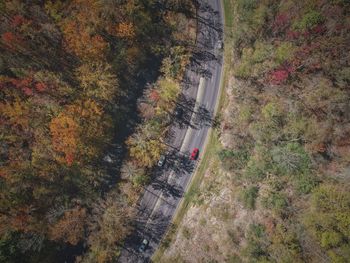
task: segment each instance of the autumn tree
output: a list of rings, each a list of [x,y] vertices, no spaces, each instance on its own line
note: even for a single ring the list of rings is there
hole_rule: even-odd
[[[50,228],[50,239],[55,240],[61,240],[70,244],[75,245],[83,238],[84,234],[84,226],[86,218],[86,209],[80,207],[76,207],[72,209],[67,211],[66,211],[60,220]]]
[[[56,159],[58,161],[61,163],[65,163],[68,165],[72,165],[76,157],[77,148],[79,132],[79,127],[77,123],[70,117],[63,113],[60,113],[59,115],[51,120],[50,127],[51,136],[52,136],[53,149],[57,152]]]

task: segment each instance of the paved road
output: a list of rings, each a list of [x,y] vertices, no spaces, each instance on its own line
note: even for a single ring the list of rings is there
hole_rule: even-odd
[[[223,18],[220,0],[201,0],[198,12],[198,24],[197,47],[194,53],[193,58],[184,78],[183,91],[177,107],[183,109],[183,115],[179,118],[173,116],[174,124],[171,129],[166,143],[170,146],[164,167],[155,169],[152,183],[147,187],[138,207],[138,213],[135,231],[126,241],[118,262],[148,262],[158,246],[170,223],[176,209],[185,192],[197,162],[189,160],[189,155],[193,148],[203,149],[208,132],[214,122],[213,115],[218,99],[222,66],[221,52],[218,48],[218,41],[222,39]],[[151,242],[144,253],[139,253],[138,248],[144,238]]]

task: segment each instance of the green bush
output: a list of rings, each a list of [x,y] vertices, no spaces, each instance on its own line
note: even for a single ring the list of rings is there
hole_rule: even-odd
[[[252,183],[255,183],[259,182],[265,178],[267,172],[270,168],[270,164],[271,160],[268,148],[264,146],[260,145],[256,145],[253,151],[254,154],[252,155],[247,163],[247,164],[243,173],[243,178],[248,181]]]
[[[248,161],[249,157],[249,153],[248,150],[243,149],[243,150],[236,151],[228,150],[223,150],[218,153],[218,156],[224,168],[224,169],[229,170],[240,169],[244,167]]]
[[[281,213],[287,208],[288,204],[286,197],[282,193],[278,192],[270,192],[266,198],[265,196],[262,200],[262,205],[266,208],[270,209],[276,213],[279,214]]]
[[[267,245],[265,241],[265,227],[259,224],[251,224],[249,227],[247,234],[247,243],[246,247],[242,250],[242,255],[243,255],[248,258],[250,262],[255,262],[256,259],[259,262],[267,262],[269,254],[268,253],[267,249]]]
[[[234,73],[236,77],[245,78],[257,76],[261,75],[266,69],[262,63],[272,56],[273,46],[269,44],[258,41],[256,41],[253,48],[243,48],[242,52],[241,61],[238,67],[235,68]]]
[[[259,224],[251,224],[249,227],[248,234],[248,238],[257,239],[263,238],[265,234],[265,227],[263,225]]]
[[[270,102],[262,108],[260,120],[251,126],[251,131],[253,136],[255,140],[267,144],[274,143],[280,140],[283,135],[284,134],[280,131],[284,129],[283,128],[285,116],[285,114],[282,107],[277,103]]]
[[[273,46],[269,44],[258,41],[256,41],[254,46],[254,50],[251,60],[253,64],[263,62],[270,57],[271,57],[273,50]]]
[[[248,123],[251,121],[253,112],[250,105],[241,105],[240,107],[239,114],[237,118],[239,124]]]
[[[184,226],[182,230],[182,234],[185,238],[185,239],[189,240],[191,237],[191,233],[190,229],[185,226]]]
[[[335,231],[331,230],[332,231],[327,231],[321,234],[321,246],[325,248],[331,248],[339,246],[341,243],[343,238],[341,234]]]
[[[252,186],[243,190],[242,191],[240,195],[240,199],[241,199],[245,208],[251,209],[255,209],[255,202],[258,195],[259,188],[255,186]]]
[[[280,104],[272,102],[270,102],[263,107],[261,111],[262,116],[265,121],[272,122],[281,123],[283,116],[284,118],[284,113],[283,109]]]
[[[261,181],[262,180],[266,177],[265,164],[264,164],[253,159],[250,159],[247,164],[247,166],[244,172],[244,178],[250,182],[252,183],[256,183]]]
[[[271,150],[272,158],[274,163],[274,167],[276,167],[276,172],[282,175],[290,175],[305,174],[309,174],[310,170],[311,161],[308,155],[305,151],[303,147],[297,143],[289,143],[283,146],[276,146]]]
[[[318,182],[314,176],[310,174],[301,174],[296,178],[295,183],[296,189],[298,193],[303,194],[307,194],[309,193],[317,186]]]
[[[305,134],[307,130],[309,123],[309,122],[308,118],[306,118],[297,114],[292,113],[288,115],[286,123],[283,130],[283,133],[287,135],[290,140],[295,140],[300,139],[300,140],[304,139]]]
[[[137,187],[143,186],[148,184],[150,180],[149,176],[142,174],[138,175],[137,175],[132,178],[132,180],[133,184]]]
[[[287,60],[288,60],[293,56],[295,49],[295,48],[292,43],[288,42],[282,42],[277,48],[275,54],[275,59],[278,64],[281,64]]]
[[[298,30],[303,31],[311,28],[315,26],[324,22],[324,17],[317,11],[313,10],[305,14],[300,21],[298,21],[293,24],[293,28]]]
[[[311,201],[311,206],[308,213],[304,216],[304,222],[307,228],[323,248],[328,249],[328,253],[337,260],[334,262],[345,262],[349,255],[349,250],[348,241],[350,238],[350,197],[349,184],[341,185],[328,184],[324,183],[315,189],[312,194]]]
[[[257,0],[238,0],[237,2],[237,6],[239,11],[244,12],[251,11],[255,9],[258,2]]]

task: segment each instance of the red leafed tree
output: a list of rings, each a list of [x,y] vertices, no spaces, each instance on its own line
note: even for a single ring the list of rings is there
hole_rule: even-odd
[[[17,27],[28,22],[27,18],[26,20],[22,15],[17,15],[13,16],[11,23],[12,28],[13,27]]]
[[[35,85],[35,89],[39,92],[42,92],[46,90],[47,89],[47,85],[45,83],[41,82],[37,82]]]
[[[149,94],[149,97],[152,101],[157,102],[160,98],[159,92],[153,89]]]
[[[283,83],[287,80],[289,76],[289,72],[285,69],[279,69],[272,72],[270,78],[272,84],[274,84],[278,85]]]
[[[289,26],[290,22],[290,18],[287,13],[282,13],[278,15],[275,18],[273,25],[273,32],[278,33],[284,31]]]
[[[12,49],[15,49],[17,46],[22,45],[22,38],[16,34],[12,32],[6,32],[1,35],[1,40],[5,45],[9,47],[10,51]]]

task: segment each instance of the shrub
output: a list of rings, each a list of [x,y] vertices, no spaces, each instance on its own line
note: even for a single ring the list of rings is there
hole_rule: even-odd
[[[252,48],[243,48],[242,52],[241,61],[238,67],[236,67],[234,72],[236,77],[245,78],[251,77],[255,77],[260,75],[267,70],[264,64],[260,64],[267,60],[268,58],[272,56],[273,46],[269,44],[257,41],[254,45],[254,49]]]
[[[301,194],[307,194],[309,193],[317,186],[318,182],[315,177],[310,174],[302,174],[298,176],[295,183],[297,192]]]
[[[132,180],[133,184],[137,187],[143,186],[148,184],[150,180],[149,176],[142,174],[138,175],[137,175],[132,178]]]
[[[328,249],[337,249],[337,254],[332,250],[328,250],[328,253],[335,257],[341,262],[348,258],[349,254],[348,249],[343,250],[343,247],[348,245],[347,241],[350,237],[350,199],[349,184],[341,185],[328,184],[324,183],[313,191],[311,201],[311,206],[308,213],[304,216],[304,222],[307,227],[308,231],[310,231],[322,247]]]
[[[259,161],[254,159],[250,159],[247,164],[247,166],[243,174],[245,179],[252,183],[256,183],[262,181],[266,176],[265,165],[266,167],[265,163]]]
[[[238,0],[237,2],[237,6],[239,10],[244,12],[251,11],[255,8],[257,4],[257,0]]]
[[[348,85],[346,84],[350,82],[350,67],[344,67],[346,68],[342,68],[336,75],[336,80],[339,85],[345,87]]]
[[[273,161],[278,173],[282,175],[287,174],[287,175],[298,174],[309,174],[310,170],[310,159],[308,155],[305,151],[303,147],[297,143],[289,143],[284,146],[277,146],[273,148],[271,152]]]
[[[248,150],[243,149],[243,150],[236,151],[228,150],[223,150],[218,153],[218,156],[223,166],[226,170],[229,170],[240,169],[244,167],[248,161],[249,157],[249,153]]]
[[[254,51],[252,56],[251,59],[253,63],[260,63],[264,61],[272,55],[273,47],[272,45],[265,43],[257,41],[256,40],[254,47]]]
[[[252,115],[253,113],[251,108],[250,105],[241,105],[240,107],[239,114],[237,118],[237,119],[240,124],[250,122],[252,118]]]
[[[247,236],[248,241],[246,247],[243,249],[242,254],[243,255],[249,259],[250,261],[254,260],[258,260],[260,262],[268,262],[268,255],[266,242],[264,242],[265,232],[265,227],[259,224],[251,224],[248,229]]]
[[[321,246],[325,248],[330,248],[340,246],[338,245],[342,242],[342,238],[343,239],[341,234],[335,231],[331,230],[332,231],[327,231],[321,234]]]
[[[257,140],[265,143],[269,143],[278,141],[282,135],[281,130],[283,129],[284,119],[284,113],[283,109],[279,104],[275,103],[269,103],[261,109],[261,113],[262,117],[261,117],[259,122],[252,124],[252,129],[253,137]]]
[[[265,196],[262,200],[262,205],[266,208],[270,209],[274,212],[278,214],[280,214],[287,208],[288,204],[286,197],[282,193],[278,192],[270,192],[266,198]]]
[[[303,31],[311,28],[324,22],[324,17],[317,11],[313,10],[305,14],[300,21],[298,21],[293,24],[293,28],[298,30]]]
[[[185,239],[189,240],[191,237],[191,233],[190,229],[185,226],[184,226],[182,230],[182,234],[185,238]]]
[[[245,189],[241,191],[240,197],[242,201],[245,208],[251,209],[255,209],[255,202],[258,195],[259,188],[255,186],[251,186],[251,187]]]
[[[307,129],[309,119],[306,118],[298,114],[289,114],[286,123],[284,127],[284,131],[283,132],[287,135],[290,140],[303,139],[304,139],[304,135]]]
[[[294,225],[284,224],[278,223],[275,228],[271,236],[271,244],[269,247],[269,251],[271,255],[275,260],[277,262],[282,262],[299,263],[304,262],[302,259],[302,251],[300,243],[298,237],[298,233],[296,229],[298,224]]]
[[[281,64],[292,57],[294,53],[295,49],[292,43],[288,42],[282,42],[277,48],[275,54],[275,59],[278,64]]]
[[[281,119],[283,116],[283,111],[282,106],[276,103],[270,102],[263,107],[261,111],[262,115],[266,121],[278,123],[278,124],[281,123]]]
[[[249,23],[250,21],[251,26],[254,30],[255,32],[259,32],[266,21],[266,18],[269,12],[269,10],[267,6],[261,3],[254,11],[251,17]]]
[[[259,224],[251,224],[249,227],[248,234],[248,238],[257,239],[264,237],[265,233],[265,227],[263,225]]]

